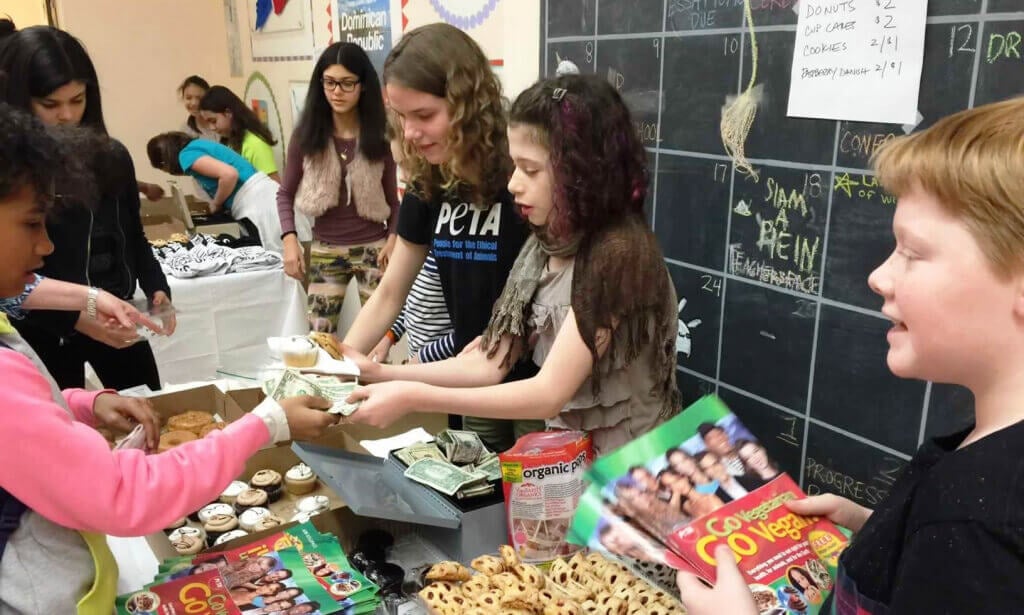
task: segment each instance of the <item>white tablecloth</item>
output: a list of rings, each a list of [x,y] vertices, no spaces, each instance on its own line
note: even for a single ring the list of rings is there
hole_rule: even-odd
[[[150,339],[163,383],[177,383],[216,378],[218,370],[255,378],[260,369],[271,362],[266,338],[272,336],[301,335],[308,332],[306,313],[306,295],[300,284],[280,270],[270,270],[188,279],[168,278],[177,315],[177,327],[173,336]]]

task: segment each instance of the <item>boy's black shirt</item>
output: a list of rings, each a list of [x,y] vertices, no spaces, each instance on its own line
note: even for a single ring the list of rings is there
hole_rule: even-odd
[[[914,456],[905,472],[894,484],[887,499],[879,506],[842,556],[836,612],[843,614],[843,579],[855,582],[857,592],[888,607],[888,613],[1024,613],[1024,422],[1019,422],[957,450],[972,429],[926,442]],[[884,607],[871,613],[885,613]]]

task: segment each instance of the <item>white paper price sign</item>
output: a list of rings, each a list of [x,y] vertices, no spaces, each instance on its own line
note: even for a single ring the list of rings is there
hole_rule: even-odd
[[[794,49],[788,116],[902,124],[916,124],[919,86],[922,68],[927,0],[801,0],[798,6],[799,17]]]

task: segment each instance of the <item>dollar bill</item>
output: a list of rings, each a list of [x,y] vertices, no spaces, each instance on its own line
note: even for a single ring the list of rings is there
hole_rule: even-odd
[[[285,370],[280,376],[269,396],[276,400],[303,395],[323,396],[320,388],[297,372],[290,370]]]
[[[460,489],[456,494],[456,499],[465,499],[479,497],[490,494],[494,492],[494,485],[490,483],[485,483],[477,486],[471,486]]]
[[[502,476],[499,457],[495,454],[491,454],[487,459],[475,465],[473,469],[486,475],[486,480],[489,481],[499,480]]]
[[[350,416],[358,407],[358,403],[348,404],[346,400],[358,384],[358,382],[342,382],[335,377],[310,374],[304,374],[291,370],[285,370],[278,377],[263,382],[263,390],[268,396],[279,401],[285,398],[304,395],[310,395],[324,398],[332,401],[332,407],[326,411],[330,413]]]
[[[332,408],[327,411],[333,414],[339,414],[343,416],[348,416],[355,412],[359,407],[359,403],[347,403],[346,401],[353,391],[360,383],[353,381],[343,382],[334,377],[324,376],[317,376],[312,380],[322,392],[321,396],[332,401]]]
[[[421,459],[430,458],[436,459],[442,461],[446,461],[445,456],[435,444],[431,443],[417,443],[396,451],[395,456],[407,466],[410,466]]]
[[[407,478],[432,488],[451,497],[462,488],[477,481],[477,477],[466,472],[458,467],[447,462],[431,458],[425,458],[417,461],[406,469],[404,474]]]
[[[460,430],[446,429],[437,435],[436,440],[445,453],[448,460],[454,464],[476,463],[486,451],[482,441],[475,432]]]

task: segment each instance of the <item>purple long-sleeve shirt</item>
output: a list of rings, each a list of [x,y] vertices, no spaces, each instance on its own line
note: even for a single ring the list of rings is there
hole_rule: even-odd
[[[345,186],[343,181],[338,206],[332,207],[314,221],[313,238],[331,245],[344,246],[369,243],[385,238],[389,232],[396,232],[399,204],[395,162],[389,151],[384,159],[385,167],[381,183],[385,198],[391,210],[387,225],[367,220],[358,216],[354,202],[346,207],[344,203]],[[295,232],[294,211],[294,198],[303,175],[303,156],[297,142],[294,138],[289,141],[286,165],[277,197],[277,207],[283,233]],[[353,139],[333,138],[336,151],[350,161],[355,154],[357,141]],[[343,165],[343,178],[345,170]]]

